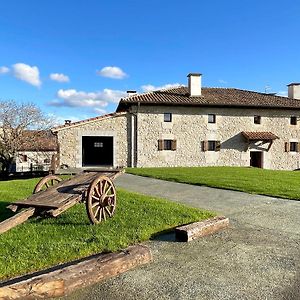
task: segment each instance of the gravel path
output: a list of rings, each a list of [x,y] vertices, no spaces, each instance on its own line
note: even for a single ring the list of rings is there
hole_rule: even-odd
[[[170,182],[124,174],[116,180],[117,186],[128,190],[166,198],[193,206],[213,210],[229,217],[231,222],[230,228],[214,235],[206,237],[190,243],[175,243],[173,234],[165,235],[147,243],[153,253],[154,259],[153,263],[128,272],[110,280],[76,292],[64,299],[69,300],[88,299],[92,300],[101,299],[120,299],[124,300],[143,299],[240,299],[300,299],[300,201],[285,200],[225,190],[194,186]]]

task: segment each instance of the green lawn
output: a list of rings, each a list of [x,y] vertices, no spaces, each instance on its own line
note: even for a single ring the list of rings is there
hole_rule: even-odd
[[[120,189],[118,193],[118,201],[115,216],[99,225],[90,225],[86,213],[84,204],[79,204],[55,219],[51,218],[45,219],[32,219],[0,236],[0,279],[3,279],[48,267],[92,254],[107,251],[115,251],[141,241],[147,240],[157,233],[174,227],[180,224],[184,224],[214,216],[213,213],[192,208],[165,200],[128,192]],[[31,194],[37,179],[6,181],[0,182],[0,216],[2,220],[12,215],[5,207],[8,203],[25,197]]]
[[[144,176],[152,177],[172,181],[221,188],[242,191],[249,193],[266,195],[290,199],[300,200],[300,171],[285,171],[267,170],[255,168],[229,167],[175,167],[173,168],[129,168],[125,171],[128,173]]]

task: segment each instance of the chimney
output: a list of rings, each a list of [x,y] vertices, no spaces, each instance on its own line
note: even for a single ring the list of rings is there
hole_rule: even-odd
[[[70,125],[71,124],[71,120],[65,120],[65,125]]]
[[[293,98],[299,100],[300,100],[300,83],[292,83],[286,86],[288,86],[288,96],[289,98]]]
[[[134,90],[128,90],[127,93],[128,98],[129,97],[136,94],[136,91]]]
[[[201,96],[201,78],[202,74],[198,73],[191,73],[187,75],[188,79],[188,84],[189,96]]]

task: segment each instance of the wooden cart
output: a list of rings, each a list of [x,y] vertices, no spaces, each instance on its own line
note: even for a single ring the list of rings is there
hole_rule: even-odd
[[[106,219],[112,217],[115,211],[117,198],[116,191],[113,181],[124,170],[118,169],[116,170],[91,170],[82,172],[67,180],[62,180],[59,176],[52,174],[48,175],[41,179],[35,187],[32,195],[22,201],[18,201],[8,206],[8,208],[17,213],[12,217],[0,223],[0,234],[24,222],[29,218],[33,216],[47,216],[56,217],[74,205],[79,202],[85,202],[87,214],[92,224],[97,224]]]

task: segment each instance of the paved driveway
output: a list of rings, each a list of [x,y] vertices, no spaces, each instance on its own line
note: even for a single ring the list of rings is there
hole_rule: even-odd
[[[245,193],[193,186],[124,174],[116,180],[117,187],[122,187],[128,190],[167,198],[178,202],[182,202],[192,206],[214,210],[229,217],[231,222],[230,228],[214,235],[206,237],[190,243],[175,243],[173,234],[169,234],[147,243],[151,249],[154,257],[154,263],[141,267],[89,288],[78,291],[65,299],[71,300],[80,299],[188,299],[296,299],[300,299],[300,201],[283,200],[269,197],[245,194]]]

